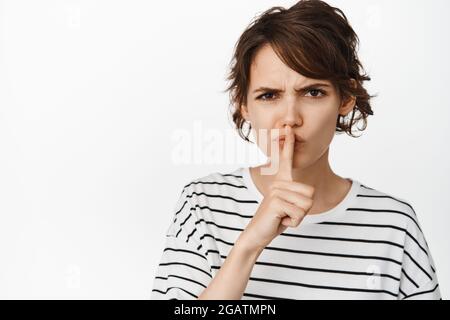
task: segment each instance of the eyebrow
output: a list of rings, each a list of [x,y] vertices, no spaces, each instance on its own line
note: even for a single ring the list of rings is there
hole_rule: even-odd
[[[326,83],[312,83],[301,88],[294,90],[297,92],[305,91],[306,90],[320,86],[323,87],[330,87],[330,85]],[[283,92],[284,90],[274,88],[266,87],[259,87],[253,91],[253,93],[262,92]]]

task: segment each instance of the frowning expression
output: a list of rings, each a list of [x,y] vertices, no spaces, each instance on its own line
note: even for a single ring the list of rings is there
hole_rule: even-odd
[[[288,124],[292,127],[297,139],[293,162],[293,166],[308,166],[319,159],[327,150],[335,134],[336,122],[339,114],[346,114],[353,109],[354,103],[342,104],[338,90],[330,81],[307,78],[292,69],[282,62],[270,45],[266,45],[257,52],[250,69],[250,82],[247,94],[247,105],[241,108],[243,117],[251,123],[254,136],[258,145],[268,157],[272,155],[272,139],[285,134],[285,128]],[[267,146],[263,145],[267,142]]]

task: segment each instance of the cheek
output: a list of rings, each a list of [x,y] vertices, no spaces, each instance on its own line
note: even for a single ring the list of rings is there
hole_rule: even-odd
[[[268,112],[264,113],[252,114],[252,133],[259,146],[265,139],[267,142],[270,146],[270,134],[271,130],[275,127],[275,121],[276,117],[272,116]],[[261,148],[262,150],[262,145]]]
[[[264,128],[269,129],[274,127],[277,118],[277,114],[269,109],[262,109],[264,110],[259,110],[259,112],[254,112],[250,113],[251,118],[253,126],[259,128]]]
[[[260,150],[267,156],[271,154],[271,143],[272,143],[270,134],[271,130],[267,128],[263,128],[257,127],[259,128],[252,128],[252,133],[256,141],[256,143]]]
[[[320,112],[310,112],[308,120],[305,124],[308,124],[313,131],[318,132],[332,132],[335,130],[337,117],[338,116],[337,107],[331,104],[322,107],[324,108],[320,108]]]
[[[319,151],[327,148],[331,142],[335,134],[337,114],[336,115],[332,112],[329,112],[316,115],[314,119],[311,119],[310,125],[308,128],[309,138],[311,142],[311,147]]]

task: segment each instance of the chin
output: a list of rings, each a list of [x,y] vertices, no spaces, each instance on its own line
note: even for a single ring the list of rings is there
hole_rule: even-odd
[[[292,165],[292,168],[295,169],[301,169],[305,167],[306,167],[305,161],[304,157],[299,157],[298,155],[294,154]]]

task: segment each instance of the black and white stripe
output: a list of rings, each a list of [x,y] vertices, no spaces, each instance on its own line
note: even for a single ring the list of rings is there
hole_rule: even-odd
[[[344,199],[334,208],[322,214],[307,216],[297,228],[289,228],[269,244],[261,254],[254,266],[242,299],[441,299],[435,266],[415,211],[407,201],[381,192],[353,180],[352,187]],[[213,173],[185,185],[174,209],[173,220],[166,233],[166,244],[153,282],[152,299],[196,299],[219,271],[239,235],[245,228],[258,208],[262,198],[252,180],[247,168],[240,168],[228,174]]]

